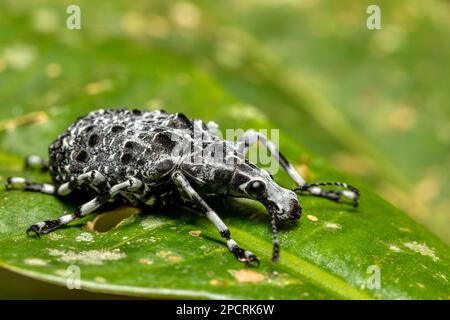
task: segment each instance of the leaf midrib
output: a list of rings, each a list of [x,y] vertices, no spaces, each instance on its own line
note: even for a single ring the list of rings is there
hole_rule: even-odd
[[[336,296],[340,296],[345,299],[372,300],[374,297],[361,290],[354,287],[347,283],[342,279],[329,273],[320,267],[311,263],[300,257],[285,250],[284,249],[282,258],[277,262],[282,268],[287,269],[291,272],[308,279],[314,284],[331,292]],[[271,244],[263,240],[233,226],[233,234],[236,239],[240,239],[241,242],[252,243],[254,249],[260,256],[264,256],[266,261],[270,261],[270,257],[266,252],[271,252],[272,248]]]

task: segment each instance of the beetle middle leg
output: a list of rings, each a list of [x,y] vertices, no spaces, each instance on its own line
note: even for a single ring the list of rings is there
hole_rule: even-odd
[[[246,131],[237,144],[239,151],[244,153],[248,150],[250,146],[260,141],[269,150],[271,154],[280,164],[283,168],[294,181],[298,187],[293,190],[296,191],[306,192],[308,194],[328,199],[337,202],[341,202],[343,197],[350,199],[355,207],[358,206],[360,194],[356,188],[341,182],[332,182],[306,183],[305,179],[298,173],[292,165],[280,152],[273,142],[269,140],[266,136],[254,130],[251,129]],[[326,190],[321,187],[330,186],[343,188],[348,190]]]
[[[195,190],[181,172],[177,171],[172,174],[172,178],[178,189],[183,200],[193,202],[217,228],[221,236],[225,238],[227,242],[227,246],[230,252],[232,252],[238,260],[242,262],[259,264],[259,260],[252,252],[243,249],[231,238],[231,234],[228,228],[220,218],[209,206]]]
[[[142,182],[133,178],[131,178],[126,181],[118,184],[110,188],[108,191],[104,192],[90,201],[82,205],[72,214],[66,214],[55,220],[48,220],[36,223],[31,226],[26,231],[29,236],[33,233],[39,237],[40,234],[45,234],[67,224],[72,221],[83,217],[91,213],[117,196],[120,192],[125,191],[134,192],[142,188]]]
[[[38,192],[46,194],[62,196],[66,196],[76,189],[84,185],[88,185],[100,192],[107,187],[107,183],[105,178],[102,174],[97,171],[91,171],[80,175],[69,182],[64,183],[60,185],[49,184],[45,183],[36,183],[28,181],[26,178],[20,177],[10,177],[7,179],[6,188],[9,189],[18,189],[26,191]]]

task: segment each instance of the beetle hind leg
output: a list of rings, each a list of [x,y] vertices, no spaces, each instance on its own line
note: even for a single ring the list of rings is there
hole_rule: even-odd
[[[39,170],[44,171],[48,171],[49,167],[48,162],[48,160],[36,155],[30,155],[25,158],[25,168],[28,169]]]
[[[8,177],[5,187],[7,190],[16,189],[20,190],[36,192],[53,195],[57,194],[58,187],[52,184],[42,183],[36,183],[28,181],[26,178],[20,177]]]
[[[32,225],[26,231],[27,235],[31,236],[33,234],[39,237],[41,234],[45,234],[65,225],[74,220],[84,217],[93,212],[109,201],[113,199],[123,191],[135,192],[142,187],[142,182],[136,179],[132,178],[124,182],[117,184],[93,199],[79,207],[74,213],[62,215],[59,219],[42,221]]]

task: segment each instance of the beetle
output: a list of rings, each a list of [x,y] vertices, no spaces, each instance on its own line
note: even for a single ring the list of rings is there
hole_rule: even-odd
[[[183,204],[193,208],[205,215],[215,226],[226,241],[227,247],[239,261],[258,264],[259,260],[252,252],[242,248],[232,239],[230,231],[218,215],[208,204],[208,198],[213,196],[249,198],[258,201],[264,205],[271,217],[271,224],[273,248],[272,261],[278,260],[280,249],[277,233],[277,221],[298,221],[302,211],[296,192],[304,193],[340,202],[345,198],[350,200],[354,206],[358,205],[360,194],[356,188],[341,182],[307,183],[267,137],[252,129],[247,131],[236,141],[227,141],[220,138],[217,124],[188,118],[182,113],[171,114],[161,110],[147,111],[123,109],[103,109],[92,112],[76,121],[50,145],[48,162],[36,156],[26,158],[26,165],[33,168],[40,167],[49,170],[53,184],[31,182],[21,177],[11,177],[7,179],[7,189],[20,189],[64,197],[75,191],[82,191],[96,196],[71,213],[63,215],[59,219],[42,221],[31,225],[26,231],[29,236],[45,234],[93,212],[108,202],[121,199],[135,206],[141,205],[162,208],[169,204]],[[261,143],[294,181],[297,188],[289,189],[280,186],[267,171],[258,167],[245,157],[249,147],[257,142]],[[337,187],[333,190],[324,189],[325,185]]]

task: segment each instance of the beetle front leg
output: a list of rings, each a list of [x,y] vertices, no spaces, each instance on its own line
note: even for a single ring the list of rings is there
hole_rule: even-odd
[[[260,141],[269,150],[271,154],[280,164],[283,168],[294,181],[298,187],[293,190],[296,191],[306,192],[308,194],[328,199],[333,201],[340,202],[342,201],[342,196],[352,201],[353,205],[356,207],[359,202],[360,193],[356,188],[341,182],[332,182],[306,183],[305,179],[298,173],[292,165],[280,152],[273,142],[269,140],[266,136],[251,129],[246,131],[237,143],[239,151],[244,153],[248,150],[250,146]],[[322,186],[335,186],[343,188],[348,190],[324,190]]]
[[[238,148],[240,152],[245,153],[247,152],[250,146],[258,142],[258,141],[262,142],[265,147],[269,150],[272,157],[276,159],[282,167],[294,181],[297,186],[301,186],[306,183],[304,179],[295,169],[292,165],[280,152],[273,142],[269,140],[266,136],[252,129],[250,129],[244,133],[237,143]]]
[[[259,260],[252,252],[243,249],[231,238],[231,234],[228,228],[220,218],[209,206],[193,188],[189,182],[180,171],[172,173],[172,178],[178,189],[182,198],[187,201],[192,202],[197,205],[197,206],[216,227],[222,237],[226,239],[229,251],[233,253],[240,262],[253,263],[259,264]]]

